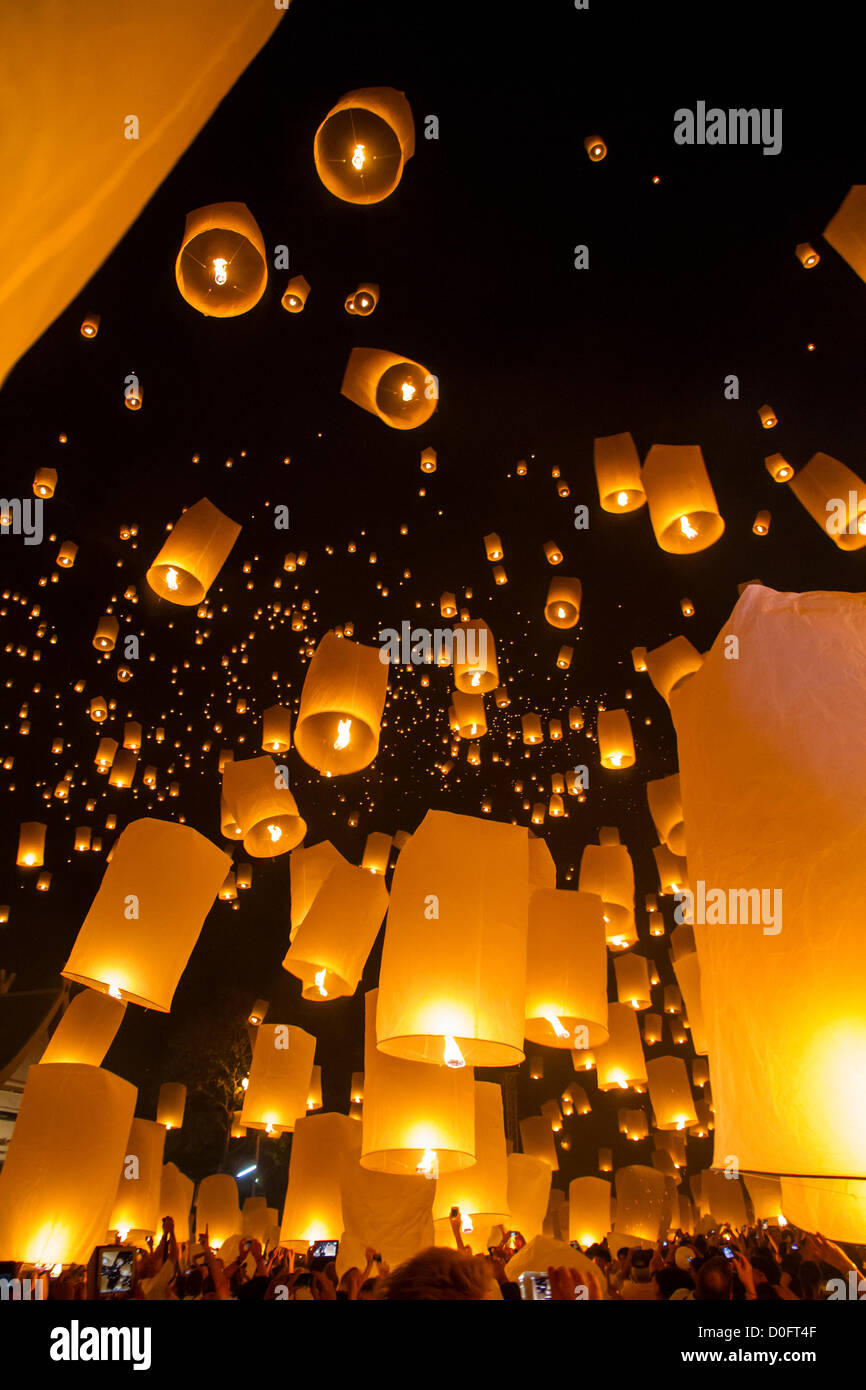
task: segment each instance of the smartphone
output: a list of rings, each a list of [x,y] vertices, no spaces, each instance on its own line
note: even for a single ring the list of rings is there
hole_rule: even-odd
[[[520,1250],[525,1244],[524,1238],[520,1232],[515,1230],[506,1231],[502,1244],[507,1250],[516,1251]]]
[[[320,1240],[312,1243],[309,1250],[309,1255],[311,1259],[318,1260],[320,1259],[329,1262],[336,1259],[339,1247],[339,1240]]]
[[[518,1283],[522,1299],[532,1301],[551,1300],[551,1295],[549,1277],[546,1273],[536,1272],[527,1272],[518,1275]]]
[[[768,1221],[763,1219],[762,1226],[763,1230],[768,1228]]]
[[[130,1247],[99,1247],[96,1252],[96,1295],[98,1299],[131,1293],[134,1287],[135,1273],[135,1250]]]
[[[792,1251],[797,1251],[799,1248],[798,1244],[792,1243],[791,1248]]]
[[[734,1257],[731,1247],[724,1245],[722,1248],[722,1252],[724,1256],[727,1260],[732,1260]]]
[[[460,1214],[459,1208],[456,1206],[452,1206],[450,1210],[449,1216],[449,1220],[454,1220],[455,1218],[459,1218]]]

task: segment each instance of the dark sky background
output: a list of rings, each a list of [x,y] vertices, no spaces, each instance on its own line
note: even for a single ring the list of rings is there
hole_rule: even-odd
[[[866,287],[820,236],[851,184],[863,179],[861,131],[816,43],[799,31],[797,58],[780,59],[776,18],[696,31],[698,11],[557,3],[508,11],[496,5],[417,7],[299,0],[91,283],[14,370],[0,394],[4,495],[28,497],[36,466],[59,470],[45,529],[80,545],[76,566],[42,588],[58,546],[1,537],[4,656],[0,750],[6,758],[0,899],[12,907],[0,944],[20,989],[54,982],[103,874],[102,856],[72,854],[75,826],[176,814],[220,844],[218,749],[258,755],[261,709],[285,699],[296,712],[305,670],[299,637],[267,605],[310,602],[309,635],[350,620],[363,643],[405,620],[436,627],[440,592],[472,588],[471,612],[491,623],[511,708],[491,715],[479,770],[460,763],[445,782],[433,766],[447,753],[448,673],[394,672],[379,757],[366,773],[325,783],[291,751],[291,780],[312,844],[325,837],[357,863],[370,830],[414,830],[429,806],[475,815],[489,796],[495,818],[529,824],[513,780],[589,764],[589,798],[543,829],[564,885],[576,886],[581,849],[605,825],[617,825],[634,858],[640,946],[672,983],[667,940],[648,939],[642,896],[657,889],[645,782],[677,769],[669,711],[629,654],[683,632],[704,651],[736,602],[738,582],[758,577],[778,590],[862,589],[866,551],[843,555],[763,465],[778,450],[798,469],[819,449],[861,471]],[[212,909],[167,1018],[131,1006],[105,1064],[140,1086],[139,1113],[152,1116],[165,1048],[178,1022],[231,987],[271,1001],[270,1020],[299,1023],[317,1034],[326,1108],[346,1109],[350,1071],[363,1068],[363,990],[375,984],[381,940],[353,1000],[311,1006],[280,965],[289,937],[288,858],[254,862],[253,890]],[[653,443],[700,444],[727,528],[721,542],[693,557],[668,556],[655,545],[647,508],[620,519],[600,511],[592,466],[593,436],[631,430],[642,458]],[[394,195],[371,208],[339,202],[320,184],[311,158],[315,128],[344,91],[377,84],[404,90],[415,114],[417,148]],[[291,271],[273,271],[257,308],[233,320],[205,319],[179,296],[173,268],[188,210],[219,201],[246,201],[269,248],[288,245]],[[170,521],[205,494],[244,528],[210,595],[212,621],[158,600],[143,578]],[[440,408],[426,427],[394,432],[338,394],[352,346],[385,347],[419,360],[440,378]],[[562,718],[579,704],[592,728],[597,702],[620,707],[629,688],[637,767],[605,774],[585,733],[522,756],[520,713]],[[766,158],[759,148],[683,148],[673,143],[674,110],[697,103],[783,108],[783,153]],[[651,1146],[618,1139],[614,1104],[588,1083],[594,1115],[565,1122],[572,1144],[555,1185],[595,1170],[599,1144],[614,1145],[616,1163],[649,1160]],[[544,622],[547,539],[557,540],[585,592],[579,630],[562,636]],[[118,733],[126,716],[142,722],[146,740],[133,792],[113,790],[92,766],[98,736]],[[97,620],[108,608],[141,636],[142,656],[126,686],[90,644]],[[13,866],[19,821],[48,820],[49,893]],[[568,1054],[547,1053],[547,1079],[530,1084],[521,1067],[521,1116],[574,1080]],[[368,319],[347,316],[343,299],[364,279],[381,284],[381,303]],[[292,317],[279,304],[288,277],[298,273],[312,284],[305,312]],[[481,537],[501,534],[509,584],[495,588]],[[160,800],[140,784],[145,763],[182,786],[179,800]],[[96,693],[118,702],[110,725],[92,725],[86,707]],[[142,411],[124,409],[124,377],[134,370],[144,387]],[[70,767],[76,771],[68,804],[41,799]],[[807,239],[822,253],[819,267],[805,272],[793,248]],[[275,532],[266,503],[290,506],[290,532]],[[773,511],[769,537],[754,538],[750,524],[760,507]],[[709,1143],[689,1141],[690,1171],[710,1163]],[[554,669],[559,644],[578,638],[569,672]],[[599,133],[609,156],[590,164],[582,140]],[[306,568],[283,575],[284,552],[308,550]],[[95,341],[78,333],[85,311],[103,316]],[[767,401],[778,412],[778,428],[764,432],[756,411]],[[419,452],[438,449],[438,472],[421,475]],[[590,505],[590,529],[574,530],[575,504]],[[439,140],[424,140],[425,115],[439,116]],[[575,245],[588,245],[590,269],[573,268]],[[33,731],[20,738],[18,710],[26,700]],[[738,375],[740,400],[724,399],[724,380]],[[680,597],[693,599],[696,616],[682,619]],[[572,491],[557,498],[554,467]],[[54,736],[71,746],[52,757]]]

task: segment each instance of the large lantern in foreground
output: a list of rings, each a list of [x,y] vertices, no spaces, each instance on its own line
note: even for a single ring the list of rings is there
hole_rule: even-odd
[[[635,1011],[630,1005],[619,1003],[610,1003],[608,1009],[609,1040],[595,1049],[597,1065],[597,1081],[600,1090],[605,1091],[620,1089],[625,1090],[647,1083],[647,1070]]]
[[[143,1235],[150,1235],[156,1230],[160,1214],[158,1210],[162,1176],[163,1154],[166,1131],[162,1125],[144,1119],[133,1119],[117,1186],[117,1192],[109,1221],[109,1230],[117,1230],[123,1240],[131,1232],[137,1232],[137,1243],[144,1244]]]
[[[190,1231],[190,1213],[194,1191],[194,1183],[173,1163],[165,1163],[162,1168],[157,1219],[157,1227],[154,1234],[161,1236],[161,1219],[165,1216],[171,1216],[174,1222],[175,1236],[179,1244],[189,1241]]]
[[[611,1210],[612,1188],[611,1183],[604,1179],[587,1176],[574,1179],[569,1183],[569,1239],[585,1247],[604,1240],[611,1228]]]
[[[396,1056],[457,1067],[512,1065],[522,1061],[526,971],[529,860],[527,832],[519,827],[446,812],[430,811],[400,855],[394,874],[380,974],[377,1026],[379,1049]]]
[[[218,1251],[231,1235],[240,1235],[242,1231],[242,1218],[239,1204],[237,1182],[233,1175],[223,1173],[206,1176],[200,1183],[196,1192],[196,1234],[200,1235],[207,1232],[209,1247]]]
[[[653,1107],[656,1129],[683,1131],[697,1122],[686,1065],[682,1058],[671,1056],[649,1060],[646,1064],[650,1098]]]
[[[306,833],[306,823],[300,815],[293,795],[286,785],[277,765],[267,754],[256,758],[227,762],[223,776],[223,796],[226,808],[242,833],[244,851],[254,857],[274,857],[289,851],[298,845]]]
[[[507,1198],[510,1215],[511,1229],[518,1231],[528,1242],[541,1233],[548,1205],[552,1181],[552,1169],[549,1163],[525,1153],[511,1153],[507,1159]]]
[[[316,896],[333,868],[338,865],[348,867],[348,862],[328,840],[309,847],[299,847],[293,850],[290,857],[291,919],[291,941],[295,936],[312,905]]]
[[[866,995],[866,948],[858,906],[866,893],[866,857],[854,851],[866,813],[866,732],[858,693],[866,682],[866,594],[821,592],[787,595],[753,584],[746,588],[699,671],[672,699],[692,877],[724,892],[727,922],[712,926],[708,900],[705,923],[694,921],[716,1115],[718,1155],[736,1154],[743,1173],[782,1174],[787,1206],[787,1184],[800,1182],[812,1191],[811,1221],[831,1240],[860,1241],[865,1236],[856,1219],[857,1185],[842,1193],[846,1183],[863,1173],[866,1126],[861,1080],[866,1068],[863,1000]],[[741,987],[744,979],[773,980],[757,1012]],[[741,660],[725,656],[730,636],[738,637]]]
[[[725,529],[700,448],[696,446],[678,446],[656,445],[649,450],[642,473],[653,529],[659,548],[674,554],[688,554],[701,551],[719,540]]]
[[[866,483],[857,475],[837,459],[820,452],[813,455],[809,461],[790,481],[790,489],[821,528],[838,547],[845,551],[858,550],[866,546]]]
[[[316,1001],[354,994],[388,906],[388,893],[381,876],[351,865],[338,865],[331,872],[319,891],[283,960],[283,968],[303,981],[303,998]]]
[[[410,106],[403,93],[388,87],[371,87],[346,93],[329,112],[317,130],[314,142],[314,162],[321,181],[336,198],[356,204],[372,204],[387,198],[400,183],[405,163],[415,152],[414,123]]]
[[[501,1087],[496,1083],[476,1081],[474,1085],[476,1162],[471,1167],[443,1175],[437,1180],[433,1211],[437,1243],[453,1244],[449,1218],[450,1209],[457,1207],[466,1228],[467,1217],[476,1231],[475,1243],[485,1242],[491,1226],[502,1223],[508,1230],[508,1176]]]
[[[160,597],[180,606],[194,606],[201,603],[228,556],[242,528],[218,509],[205,497],[182,513],[145,575],[149,586]]]
[[[525,1037],[532,1042],[560,1048],[573,1047],[577,1029],[583,1047],[593,1047],[607,1040],[607,958],[602,903],[595,894],[547,888],[534,891],[530,896],[527,964]]]
[[[114,845],[112,859],[62,972],[63,976],[114,996],[162,1012],[169,1012],[174,991],[231,863],[230,858],[189,826],[143,818],[128,825]]]
[[[280,1241],[283,1246],[295,1241],[339,1240],[344,1228],[341,1197],[341,1170],[344,1157],[357,1161],[360,1151],[360,1127],[346,1115],[332,1113],[319,1113],[298,1120],[294,1131]]]
[[[246,1128],[272,1132],[293,1130],[296,1120],[305,1116],[313,1069],[316,1043],[315,1037],[296,1026],[283,1024],[261,1024],[257,1030],[248,1083],[240,1123]]]
[[[640,1240],[654,1241],[658,1240],[665,1224],[665,1206],[666,1186],[665,1177],[653,1168],[642,1165],[632,1165],[616,1169],[615,1173],[616,1209],[614,1231],[617,1241],[627,1235],[637,1244]]]
[[[660,839],[676,856],[685,856],[686,848],[679,773],[646,783],[647,798],[650,812]]]
[[[295,748],[305,762],[327,776],[340,775],[359,771],[371,764],[378,752],[381,720],[388,686],[388,666],[380,660],[380,648],[365,646],[328,631],[319,642],[306,673],[295,732]]]
[[[418,362],[387,350],[355,347],[351,351],[342,382],[341,394],[364,410],[376,416],[392,429],[413,430],[428,421],[437,408],[438,388],[436,377]]]
[[[866,281],[866,184],[855,184],[849,190],[840,206],[824,230],[823,236],[844,259],[861,279]]]
[[[78,1063],[96,1067],[100,1066],[118,1031],[126,1010],[126,1003],[104,993],[86,988],[73,997],[40,1059],[40,1063]]]
[[[182,244],[175,265],[176,280],[181,294],[190,305],[206,316],[233,317],[246,312],[255,306],[261,298],[267,283],[267,256],[260,228],[244,203],[224,203],[198,208],[187,215]]]
[[[96,1245],[104,1243],[136,1100],[136,1089],[123,1079],[96,1067],[74,1064],[41,1064],[30,1067],[17,1119],[0,1178],[0,1249],[6,1259],[49,1266],[58,1263],[86,1264]]]
[[[157,1105],[157,1122],[162,1125],[168,1130],[182,1128],[186,1104],[187,1088],[185,1084],[174,1082],[164,1082],[160,1088]]]

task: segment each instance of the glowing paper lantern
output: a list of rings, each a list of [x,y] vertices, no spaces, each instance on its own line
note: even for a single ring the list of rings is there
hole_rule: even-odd
[[[454,681],[457,691],[467,694],[487,694],[498,686],[499,679],[493,635],[484,620],[476,619],[457,625],[453,630],[453,647]]]
[[[133,1119],[131,1128],[120,1170],[117,1192],[108,1225],[108,1230],[117,1230],[123,1240],[130,1231],[149,1235],[156,1230],[159,1216],[159,1201],[162,1175],[163,1153],[166,1132],[162,1125],[143,1119]],[[143,1239],[139,1236],[139,1243],[144,1244]]]
[[[45,467],[36,470],[33,482],[33,493],[37,498],[48,499],[53,498],[56,488],[58,475],[56,470]]]
[[[663,895],[676,892],[685,888],[688,883],[688,872],[687,863],[685,858],[672,853],[668,846],[664,845],[652,848],[658,874],[660,891]]]
[[[504,554],[501,539],[497,533],[490,533],[483,538],[484,542],[486,556],[489,561],[498,561],[502,559]]]
[[[291,711],[278,705],[267,708],[262,714],[262,746],[263,750],[276,753],[287,751],[291,746]]]
[[[747,1175],[745,1183],[748,1197],[751,1202],[755,1222],[766,1220],[778,1223],[779,1216],[784,1216],[782,1181],[777,1177],[760,1177]],[[810,1224],[806,1223],[804,1229],[810,1229]]]
[[[60,567],[69,568],[73,566],[78,552],[78,544],[68,540],[63,542],[59,550],[56,558],[56,562]]]
[[[190,1213],[194,1191],[194,1183],[173,1163],[165,1163],[162,1169],[158,1207],[156,1233],[161,1237],[161,1218],[169,1215],[174,1221],[175,1237],[179,1244],[190,1241]]]
[[[584,147],[589,157],[592,162],[598,162],[605,158],[607,151],[606,143],[598,136],[588,136],[584,141]]]
[[[736,922],[721,927],[694,921],[715,1102],[718,1154],[736,1154],[742,1171],[791,1174],[794,1181],[855,1179],[862,1170],[866,1114],[850,1100],[866,1065],[862,1002],[866,988],[866,959],[857,906],[863,894],[866,861],[851,850],[864,812],[866,749],[857,693],[866,677],[866,595],[841,593],[783,594],[752,584],[745,590],[698,674],[673,700],[685,815],[689,825],[689,866],[694,879],[735,894]],[[828,1209],[816,1228],[838,1240],[861,1239],[845,1233],[845,1216],[827,1187]],[[741,982],[748,979],[773,980],[757,1014]],[[748,661],[725,659],[725,640],[735,635]],[[738,768],[737,789],[730,784],[730,768]]]
[[[582,585],[578,578],[558,575],[550,581],[545,608],[545,619],[552,626],[559,629],[567,629],[575,626],[579,620],[582,595]]]
[[[610,1003],[608,1010],[609,1040],[595,1049],[597,1068],[597,1078],[599,1089],[603,1091],[632,1088],[647,1083],[647,1071],[635,1012],[631,1006],[620,1003]]]
[[[860,550],[866,543],[866,483],[840,461],[824,453],[816,453],[790,481],[791,490],[813,518],[837,546],[844,551]]]
[[[765,467],[775,482],[782,483],[789,481],[794,473],[793,468],[781,454],[777,453],[765,458]]]
[[[242,528],[218,509],[205,497],[182,513],[147,572],[147,582],[158,596],[180,606],[195,606],[202,602],[228,556]]]
[[[520,1121],[520,1129],[523,1152],[530,1157],[543,1161],[553,1171],[558,1171],[559,1165],[551,1122],[548,1116],[538,1115]]]
[[[685,637],[679,636],[645,654],[647,670],[656,689],[669,704],[673,692],[691,675],[701,668],[703,657]]]
[[[334,867],[317,894],[311,908],[295,934],[282,966],[302,981],[304,998],[316,1001],[354,994],[388,906],[388,892],[380,876],[350,865],[339,865]]]
[[[183,1124],[187,1093],[186,1084],[174,1082],[163,1082],[160,1088],[157,1106],[157,1122],[167,1129],[180,1129]]]
[[[119,630],[119,624],[116,618],[109,616],[103,616],[98,621],[92,644],[97,650],[109,652],[113,650],[116,642]]]
[[[598,1152],[598,1164],[599,1172],[613,1172],[612,1157],[612,1150],[609,1148],[600,1148]]]
[[[650,450],[644,463],[642,478],[649,506],[651,522],[658,546],[670,554],[686,554],[701,551],[719,540],[725,529],[699,446],[654,445]]]
[[[375,415],[391,428],[402,430],[415,429],[430,419],[437,407],[438,389],[436,378],[420,363],[386,350],[356,347],[351,351],[341,386],[341,394],[365,411]]]
[[[528,1242],[541,1233],[548,1205],[553,1171],[549,1163],[525,1153],[511,1153],[507,1159],[507,1201],[510,1214],[511,1229],[518,1231]]]
[[[325,775],[339,775],[362,770],[372,762],[378,753],[381,720],[388,684],[388,666],[380,660],[380,648],[364,646],[329,632],[320,640],[306,673],[295,734],[295,748],[306,763]]]
[[[767,510],[761,510],[756,514],[752,528],[754,534],[761,536],[768,534],[771,522],[771,513]]]
[[[125,1000],[168,1013],[174,992],[229,865],[229,857],[188,826],[144,818],[128,825],[116,841],[108,868],[62,972],[65,977]]]
[[[775,427],[778,422],[776,414],[770,406],[766,405],[760,407],[758,412],[763,428],[767,429]]]
[[[282,306],[290,313],[300,313],[304,309],[310,290],[309,282],[302,276],[296,276],[289,280],[281,299]]]
[[[597,438],[594,441],[594,465],[601,506],[608,513],[623,513],[637,510],[645,504],[646,496],[642,480],[639,456],[630,432]]]
[[[624,709],[599,711],[597,718],[597,733],[602,766],[609,769],[620,769],[635,765],[635,749],[628,714]]]
[[[585,1045],[593,1047],[607,1040],[607,964],[602,904],[598,896],[587,893],[544,888],[536,890],[530,895],[526,977],[525,1037],[535,1043],[560,1048],[572,1047],[576,1029],[581,1028]]]
[[[434,1227],[437,1243],[453,1244],[453,1238],[448,1217],[452,1207],[457,1207],[463,1219],[469,1218],[479,1240],[484,1240],[491,1226],[502,1223],[508,1230],[508,1173],[501,1087],[497,1084],[476,1081],[474,1085],[476,1162],[471,1167],[445,1174],[437,1180],[433,1209]]]
[[[411,109],[403,93],[388,87],[371,87],[353,91],[344,95],[330,111],[316,132],[314,144],[314,160],[318,175],[328,191],[343,201],[361,204],[372,204],[387,198],[400,183],[405,163],[415,152],[414,124]]]
[[[748,1219],[746,1211],[744,1194],[741,1179],[730,1176],[729,1171],[708,1170],[702,1172],[701,1202],[702,1208],[711,1214],[715,1225],[729,1224],[735,1230],[747,1224]]]
[[[101,315],[92,314],[88,314],[82,322],[80,328],[80,334],[86,338],[93,338],[97,335],[101,319]]]
[[[535,744],[543,741],[543,732],[540,719],[538,715],[532,713],[521,716],[522,737],[524,744]]]
[[[616,1195],[616,1215],[614,1223],[614,1233],[617,1239],[628,1234],[636,1243],[640,1240],[657,1241],[661,1235],[664,1223],[665,1192],[665,1177],[653,1168],[642,1165],[631,1165],[616,1169],[614,1180]]]
[[[87,989],[75,995],[65,1011],[40,1060],[40,1064],[53,1063],[74,1063],[96,1067],[100,1066],[115,1037],[126,1011],[126,1004],[105,994]]]
[[[820,256],[808,242],[798,244],[795,248],[795,253],[798,259],[805,268],[813,268],[820,260]]]
[[[208,1242],[212,1249],[217,1250],[233,1235],[240,1235],[242,1231],[242,1219],[238,1198],[237,1183],[233,1175],[218,1173],[206,1177],[199,1183],[196,1195],[196,1234],[207,1233]]]
[[[667,1056],[648,1061],[646,1067],[650,1097],[654,1109],[656,1127],[661,1130],[683,1130],[697,1122],[685,1061],[677,1057]]]
[[[287,1188],[279,1243],[285,1245],[293,1241],[339,1240],[344,1229],[341,1192],[341,1172],[344,1159],[358,1160],[361,1140],[357,1125],[347,1116],[334,1113],[321,1113],[298,1119],[294,1130]]]
[[[618,1002],[638,1010],[648,1009],[652,1003],[646,958],[633,952],[627,952],[615,958],[614,965],[617,984],[617,992]]]
[[[382,989],[369,992],[366,997],[365,1068],[361,1165],[366,1169],[397,1174],[419,1174],[431,1176],[471,1166],[475,1161],[474,1086],[472,1067],[428,1066],[388,1054],[377,1045],[377,997],[382,997]],[[383,1032],[380,1017],[378,1031]]]
[[[685,856],[685,837],[679,773],[668,777],[648,782],[646,786],[648,804],[651,815],[660,839],[677,856]]]
[[[272,857],[285,853],[299,844],[306,832],[306,823],[300,816],[295,800],[271,758],[264,756],[228,763],[223,774],[223,795],[229,814],[242,833],[245,852],[254,857]]]
[[[350,1098],[353,1103],[362,1104],[364,1097],[364,1072],[353,1072],[350,1085]]]
[[[0,1176],[0,1247],[8,1259],[49,1266],[59,1263],[86,1264],[96,1244],[104,1243],[119,1173],[131,1126],[137,1089],[117,1076],[94,1066],[54,1063],[30,1067],[17,1119]]]
[[[333,868],[338,865],[348,866],[348,862],[330,842],[324,841],[310,847],[299,847],[292,851],[290,859],[291,911],[291,937],[293,941],[297,931],[309,911],[318,892]]]
[[[18,848],[16,862],[19,867],[42,867],[44,860],[44,853],[45,839],[47,827],[44,823],[24,822],[20,825]]]
[[[646,1013],[643,1020],[643,1033],[645,1045],[650,1046],[658,1044],[661,1040],[662,1036],[662,1027],[663,1021],[661,1015],[653,1013]]]
[[[611,1184],[603,1179],[592,1177],[581,1177],[572,1180],[569,1185],[568,1219],[569,1227],[568,1233],[569,1239],[585,1247],[604,1240],[611,1228]]]
[[[609,945],[624,948],[636,940],[634,913],[634,869],[627,848],[620,844],[594,845],[585,845],[581,861],[579,884],[580,891],[597,895],[602,901],[606,938]]]
[[[384,876],[387,871],[392,845],[392,837],[384,832],[372,832],[368,835],[365,845],[361,866],[363,870],[372,874]]]
[[[692,1036],[692,1042],[696,1052],[705,1056],[709,1050],[701,993],[701,979],[699,959],[695,951],[683,955],[675,961],[675,971],[684,1001]]]
[[[418,1175],[408,1176],[366,1170],[360,1163],[345,1155],[341,1167],[341,1193],[345,1232],[338,1255],[337,1272],[343,1273],[354,1265],[363,1269],[365,1262],[364,1248],[371,1248],[382,1255],[392,1268],[434,1243],[432,1212],[435,1184]]]
[[[267,256],[261,232],[247,206],[242,203],[221,203],[197,209],[187,214],[181,247],[175,265],[176,281],[181,294],[190,305],[206,316],[233,317],[247,312],[259,302],[267,286]]]
[[[378,1025],[378,1048],[395,1056],[451,1065],[511,1065],[522,1061],[528,907],[528,843],[526,831],[519,827],[445,812],[430,811],[399,858],[394,874],[380,973]]]
[[[488,730],[484,708],[483,696],[463,694],[458,688],[453,695],[453,705],[456,730],[461,738],[468,739],[478,738],[487,734]]]
[[[374,311],[379,299],[380,288],[378,284],[364,282],[345,300],[345,307],[347,312],[361,316],[368,316]]]
[[[240,1121],[245,1128],[270,1131],[293,1130],[296,1120],[305,1115],[314,1062],[316,1038],[295,1025],[275,1024],[261,1024],[256,1034],[251,1067]]]

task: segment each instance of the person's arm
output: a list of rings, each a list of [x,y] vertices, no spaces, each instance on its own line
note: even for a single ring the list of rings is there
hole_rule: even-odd
[[[217,1300],[226,1301],[230,1299],[230,1289],[220,1262],[216,1258],[210,1246],[206,1244],[204,1248],[208,1270],[213,1283]]]
[[[598,1278],[592,1269],[581,1271],[559,1267],[555,1268],[551,1266],[547,1269],[550,1283],[551,1299],[558,1301],[573,1301],[577,1300],[602,1301],[602,1292]],[[579,1296],[577,1290],[582,1290]]]
[[[746,1299],[751,1301],[757,1299],[753,1270],[751,1265],[744,1255],[737,1253],[733,1257],[732,1264],[745,1290]]]
[[[312,1285],[313,1298],[316,1300],[329,1301],[337,1301],[337,1291],[330,1278],[323,1272],[320,1271],[313,1274]]]
[[[664,1242],[659,1240],[649,1266],[650,1271],[654,1273],[665,1268],[666,1263],[663,1250]]]
[[[473,1254],[471,1250],[463,1241],[461,1227],[461,1219],[459,1214],[455,1217],[450,1217],[450,1225],[452,1230],[458,1251],[469,1255]]]
[[[818,1233],[807,1236],[805,1242],[807,1251],[816,1262],[828,1264],[845,1275],[854,1270],[860,1278],[864,1277],[862,1272],[837,1244],[824,1237]]]

